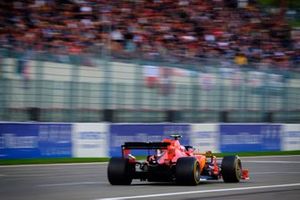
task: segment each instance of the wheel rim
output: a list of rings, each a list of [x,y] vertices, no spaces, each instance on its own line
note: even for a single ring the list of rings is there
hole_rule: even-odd
[[[241,165],[241,164],[238,160],[237,162],[236,171],[236,176],[239,181],[240,178],[242,174]]]
[[[200,167],[198,162],[196,162],[196,165],[194,174],[194,178],[196,183],[200,182]]]

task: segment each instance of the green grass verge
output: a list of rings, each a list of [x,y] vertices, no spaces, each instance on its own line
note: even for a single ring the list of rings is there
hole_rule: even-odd
[[[45,158],[41,159],[0,159],[0,165],[8,165],[29,164],[47,164],[66,163],[78,163],[99,162],[106,162],[110,159],[108,158]],[[240,156],[240,157],[253,156],[262,156],[283,155],[300,155],[300,150],[296,150],[298,151],[290,151],[270,152],[250,152],[230,153],[219,153],[213,154],[218,157],[222,157],[228,155],[232,155],[236,154]],[[145,157],[137,157],[137,159],[145,159]]]

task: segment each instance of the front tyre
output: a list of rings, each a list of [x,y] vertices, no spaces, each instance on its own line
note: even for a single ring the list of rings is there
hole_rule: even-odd
[[[134,168],[129,162],[129,160],[127,159],[116,157],[112,157],[109,162],[107,170],[107,174],[108,180],[109,181],[111,185],[130,185],[132,181],[132,175]]]
[[[176,175],[175,173],[176,178],[176,182],[181,185],[195,185],[199,184],[200,180],[200,176],[201,172],[200,169],[200,165],[196,158],[192,157],[182,157],[177,160],[176,167]]]
[[[242,174],[242,168],[241,161],[238,156],[225,156],[222,161],[221,167],[221,171],[224,182],[229,183],[236,183],[240,181]]]

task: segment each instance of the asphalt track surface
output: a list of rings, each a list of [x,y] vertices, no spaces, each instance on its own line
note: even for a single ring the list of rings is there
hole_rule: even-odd
[[[203,199],[214,200],[220,199],[225,200],[248,200],[252,199],[293,200],[300,200],[300,156],[275,156],[273,157],[260,157],[242,158],[243,167],[250,169],[250,180],[237,183],[225,183],[221,180],[217,181],[202,182],[197,186],[180,186],[170,183],[153,183],[134,181],[132,185],[128,186],[113,186],[108,183],[106,176],[107,164],[83,164],[61,165],[40,165],[18,166],[0,166],[0,200],[13,200],[17,199],[24,200],[67,200],[71,199],[80,200],[121,199],[168,199],[176,200],[178,199],[191,200]]]

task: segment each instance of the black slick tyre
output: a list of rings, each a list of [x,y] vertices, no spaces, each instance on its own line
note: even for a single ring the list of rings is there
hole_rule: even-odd
[[[201,172],[200,169],[200,165],[196,158],[192,157],[182,157],[177,160],[176,167],[176,174],[175,172],[176,183],[182,185],[195,185],[199,184],[200,180],[200,176]]]
[[[111,185],[130,185],[132,181],[132,175],[134,168],[129,162],[128,159],[121,158],[117,157],[112,157],[109,162],[107,170],[107,174],[108,180],[109,181]]]
[[[229,183],[235,183],[239,182],[241,178],[242,168],[241,161],[238,156],[225,156],[222,161],[221,167],[221,171],[224,182]]]

